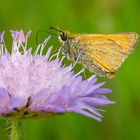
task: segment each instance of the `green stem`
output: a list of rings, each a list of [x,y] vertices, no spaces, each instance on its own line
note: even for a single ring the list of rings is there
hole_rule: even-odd
[[[23,121],[16,120],[12,120],[11,123],[11,129],[10,136],[10,140],[21,140],[22,130],[23,130],[22,125],[23,127],[22,122]]]

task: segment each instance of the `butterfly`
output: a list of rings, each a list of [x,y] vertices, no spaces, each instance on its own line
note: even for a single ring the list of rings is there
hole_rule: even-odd
[[[105,76],[109,78],[111,78],[115,76],[115,72],[121,65],[125,60],[134,50],[135,49],[139,39],[139,35],[137,33],[133,32],[122,33],[114,34],[74,34],[68,31],[62,30],[58,28],[52,27],[50,28],[58,32],[58,36],[60,43],[64,46],[63,51],[64,55],[74,63],[76,61],[82,64],[84,68],[88,69],[96,74]]]

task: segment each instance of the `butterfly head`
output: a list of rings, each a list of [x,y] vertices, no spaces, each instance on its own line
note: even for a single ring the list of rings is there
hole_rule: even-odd
[[[69,39],[70,33],[68,31],[64,31],[56,27],[50,27],[50,29],[52,29],[58,32],[58,37],[59,41],[63,43],[67,41]]]

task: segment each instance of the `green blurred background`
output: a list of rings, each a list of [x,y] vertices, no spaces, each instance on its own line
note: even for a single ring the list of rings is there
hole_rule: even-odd
[[[5,39],[8,46],[10,46],[11,42],[11,38],[10,34],[8,30],[13,29],[22,29],[28,31],[30,28],[33,32],[30,38],[29,43],[31,47],[35,48],[36,44],[35,41],[36,31],[43,29],[47,29],[51,26],[57,26],[75,33],[109,33],[128,32],[132,31],[140,34],[140,0],[0,0],[0,30],[7,30]],[[109,97],[112,100],[117,101],[117,104],[108,106],[104,108],[108,112],[102,113],[105,117],[102,123],[97,122],[89,118],[79,115],[71,113],[62,116],[58,116],[42,120],[30,120],[26,121],[26,140],[133,140],[140,140],[140,86],[139,82],[140,62],[140,46],[139,44],[135,51],[127,60],[118,71],[117,76],[113,79],[109,79],[106,83],[106,87],[112,88],[113,92]],[[5,120],[0,120],[0,140],[7,140],[6,131]],[[58,42],[53,41],[50,43],[56,46]],[[99,78],[102,80],[106,80],[106,78]],[[40,41],[42,38],[40,36]],[[56,38],[53,40],[57,40]]]

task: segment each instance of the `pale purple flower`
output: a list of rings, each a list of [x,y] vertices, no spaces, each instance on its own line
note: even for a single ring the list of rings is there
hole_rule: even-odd
[[[12,51],[9,53],[6,48],[3,37],[5,32],[0,33],[0,116],[10,118],[17,118],[21,119],[29,117],[40,117],[46,115],[51,115],[60,114],[68,112],[73,112],[85,115],[96,120],[101,121],[102,115],[98,112],[103,110],[95,108],[98,106],[103,106],[114,103],[106,98],[103,94],[107,94],[111,92],[111,90],[106,88],[101,88],[104,82],[96,84],[97,79],[94,75],[86,80],[82,80],[82,76],[79,75],[84,71],[82,70],[76,74],[72,73],[73,65],[67,66],[63,66],[62,62],[64,58],[59,59],[59,52],[51,56],[50,55],[52,48],[53,47],[49,47],[47,53],[43,56],[43,50],[50,38],[49,36],[42,44],[39,44],[33,56],[31,48],[27,49],[27,40],[31,32],[30,30],[25,37],[22,30],[20,31],[11,31],[13,39]]]

